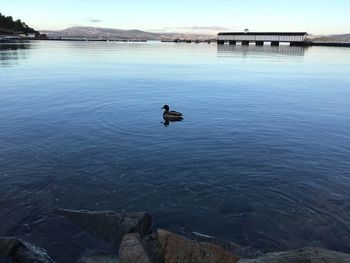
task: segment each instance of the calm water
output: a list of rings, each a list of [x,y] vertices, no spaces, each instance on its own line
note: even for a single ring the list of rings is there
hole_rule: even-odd
[[[307,48],[238,46],[234,47],[203,44],[168,44],[152,43],[132,44],[69,42],[33,42],[29,43],[0,46],[0,236],[19,236],[47,249],[60,262],[74,260],[84,249],[103,246],[66,220],[51,213],[54,208],[130,211],[148,211],[154,216],[155,226],[180,231],[197,231],[267,251],[309,246],[320,246],[350,252],[350,49],[318,47]],[[185,115],[184,121],[163,126],[161,106],[166,103]]]

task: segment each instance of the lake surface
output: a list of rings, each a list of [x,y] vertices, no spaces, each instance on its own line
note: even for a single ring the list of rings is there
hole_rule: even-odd
[[[350,252],[350,48],[312,47],[308,48],[292,47],[219,46],[211,44],[71,42],[38,41],[28,43],[0,44],[0,236],[18,236],[45,248],[59,262],[72,262],[87,248],[104,246],[63,218],[51,212],[57,208],[128,211],[147,211],[153,215],[156,226],[176,231],[198,232],[229,240],[265,251],[314,246],[318,246]],[[164,126],[161,107],[166,104],[184,114],[184,121]]]

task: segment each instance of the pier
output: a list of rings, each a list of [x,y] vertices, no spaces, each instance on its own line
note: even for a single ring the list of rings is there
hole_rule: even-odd
[[[290,43],[291,46],[301,46],[308,45],[309,42],[306,41],[307,32],[222,32],[218,34],[217,44],[223,44],[228,43],[231,45],[236,45],[239,41],[243,45],[248,45],[253,42],[256,45],[261,46],[268,42],[273,46],[279,46],[280,42]]]

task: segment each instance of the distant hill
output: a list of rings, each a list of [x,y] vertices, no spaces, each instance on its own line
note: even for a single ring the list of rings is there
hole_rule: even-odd
[[[15,21],[13,19],[11,16],[5,16],[0,13],[0,34],[12,35],[23,33],[24,34],[35,33],[35,34],[39,32],[30,27],[24,22],[23,22],[19,19]]]
[[[99,39],[105,39],[140,40],[173,40],[177,38],[183,39],[202,40],[206,39],[215,38],[215,35],[186,34],[176,33],[160,33],[148,32],[136,29],[132,30],[114,29],[110,28],[90,27],[71,27],[66,29],[57,31],[44,30],[40,32],[47,35],[50,38],[76,38]]]
[[[341,34],[339,35],[331,35],[331,37],[337,39],[341,40],[350,41],[350,34]]]
[[[350,34],[335,34],[331,35],[310,35],[309,37],[312,41],[316,41],[333,42],[350,42]]]

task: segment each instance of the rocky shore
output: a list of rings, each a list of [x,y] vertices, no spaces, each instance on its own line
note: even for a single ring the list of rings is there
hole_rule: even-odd
[[[184,233],[180,235],[161,229],[152,230],[152,216],[147,213],[135,213],[131,214],[111,212],[80,211],[60,209],[56,212],[68,218],[95,237],[111,244],[115,253],[107,254],[95,252],[82,255],[78,262],[83,263],[197,263],[267,263],[335,263],[350,263],[350,254],[319,248],[308,247],[296,250],[263,254],[259,251],[230,242],[197,233]],[[0,237],[0,262],[3,257],[7,257],[10,262],[27,263],[50,263],[55,262],[45,250],[20,239]]]

